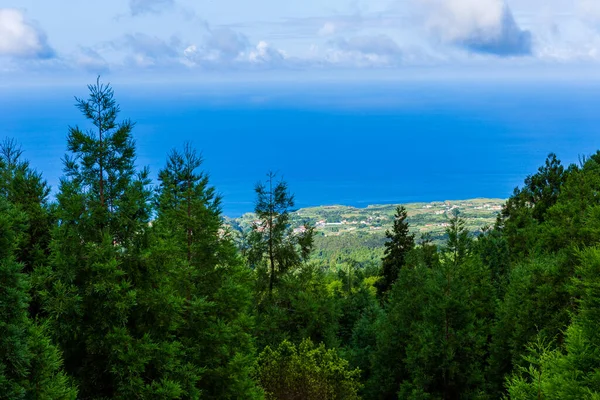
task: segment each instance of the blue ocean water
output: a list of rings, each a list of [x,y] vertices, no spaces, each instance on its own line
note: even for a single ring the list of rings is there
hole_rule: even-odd
[[[529,173],[533,173],[552,150],[566,163],[577,162],[580,155],[588,155],[600,148],[600,85],[569,83],[516,83],[439,82],[274,84],[246,83],[179,85],[126,85],[113,82],[122,117],[136,121],[135,134],[138,147],[138,165],[149,165],[155,177],[170,149],[190,140],[203,154],[205,170],[210,174],[212,183],[224,197],[223,208],[226,215],[235,216],[253,209],[254,185],[270,170],[279,171],[295,194],[298,207],[329,204],[364,206],[371,204],[460,199],[479,197],[507,198]],[[17,138],[34,167],[41,170],[54,188],[58,186],[68,125],[88,127],[74,106],[74,96],[86,97],[86,87],[47,86],[32,88],[5,88],[0,91],[0,135]]]

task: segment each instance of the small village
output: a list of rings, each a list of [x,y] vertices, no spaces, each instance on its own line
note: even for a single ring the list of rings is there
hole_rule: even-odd
[[[317,232],[321,232],[325,236],[339,236],[354,232],[376,233],[385,231],[392,225],[395,211],[396,205],[375,205],[364,208],[358,208],[343,206],[332,206],[301,209],[296,212],[295,221],[304,220],[312,220]],[[409,218],[409,222],[415,232],[426,233],[443,232],[448,226],[448,217],[454,212],[459,212],[475,230],[494,223],[497,214],[501,211],[504,201],[497,199],[477,199],[465,201],[450,201],[426,203],[415,203],[405,204]]]
[[[392,204],[372,205],[362,208],[339,205],[312,207],[299,209],[291,214],[292,227],[297,234],[304,232],[307,224],[313,225],[317,234],[326,237],[343,237],[347,235],[372,235],[383,238],[386,230],[392,226],[397,205]],[[429,234],[435,237],[443,236],[448,225],[449,216],[456,211],[466,220],[466,224],[471,232],[476,232],[487,226],[492,226],[504,203],[503,199],[471,199],[467,200],[412,203],[403,204],[408,214],[408,220],[415,235]],[[230,220],[231,224],[239,226],[243,230],[249,229],[254,219],[254,214],[248,213],[239,218]]]

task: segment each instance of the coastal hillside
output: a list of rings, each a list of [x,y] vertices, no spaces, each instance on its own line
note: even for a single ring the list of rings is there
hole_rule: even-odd
[[[385,232],[392,226],[397,205],[393,204],[372,205],[362,208],[338,205],[301,208],[291,213],[292,226],[297,231],[302,230],[305,224],[313,225],[315,229],[313,260],[326,262],[331,260],[338,262],[350,259],[357,261],[376,261],[382,257],[385,240]],[[425,236],[434,243],[440,245],[444,243],[449,222],[450,213],[458,211],[461,217],[465,219],[467,229],[473,234],[477,234],[485,226],[492,226],[505,201],[501,199],[476,198],[478,199],[409,203],[403,205],[407,209],[409,227],[419,241]],[[256,217],[254,213],[247,213],[238,218],[226,218],[226,223],[231,226],[238,240],[243,240],[244,235],[251,231],[252,224]]]

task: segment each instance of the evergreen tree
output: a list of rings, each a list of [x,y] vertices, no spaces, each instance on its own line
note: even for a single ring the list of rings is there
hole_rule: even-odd
[[[271,295],[275,284],[280,276],[308,259],[313,246],[314,227],[305,224],[300,232],[294,232],[290,225],[290,211],[295,205],[294,198],[289,191],[286,182],[282,180],[276,182],[276,173],[268,172],[266,183],[258,183],[255,188],[257,196],[255,211],[257,218],[252,227],[252,231],[249,238],[250,249],[248,259],[251,265],[256,268],[260,268],[266,265],[265,274],[268,280],[268,290]]]
[[[28,292],[29,286],[27,277],[22,271],[22,265],[16,262],[15,256],[16,244],[20,242],[19,237],[26,228],[26,215],[8,203],[4,196],[0,196],[0,397],[7,399],[74,400],[78,394],[61,370],[62,362],[59,352],[50,342],[42,327],[35,325],[30,319],[27,311],[29,300]]]
[[[520,260],[530,255],[545,251],[546,244],[540,243],[539,238],[543,237],[540,225],[547,221],[549,213],[560,199],[562,190],[571,175],[576,174],[578,170],[574,165],[565,170],[554,153],[550,153],[545,161],[545,165],[539,168],[536,174],[528,176],[525,180],[523,188],[516,188],[498,216],[496,228],[502,232],[508,243],[512,261]]]
[[[401,269],[397,282],[393,285],[386,308],[386,315],[377,324],[377,347],[372,360],[373,372],[367,385],[366,392],[371,398],[390,399],[396,398],[409,399],[435,398],[452,399],[479,398],[485,392],[484,370],[490,326],[493,315],[495,297],[489,270],[469,250],[472,246],[472,239],[468,237],[463,220],[455,214],[447,231],[449,239],[441,261],[430,266],[425,263],[423,256],[411,257],[409,265]],[[418,247],[417,252],[428,251]]]
[[[79,384],[81,399],[120,398],[178,398],[185,395],[185,381],[194,379],[194,373],[181,364],[182,346],[173,338],[178,319],[181,314],[181,304],[170,284],[170,277],[158,269],[152,269],[147,260],[151,194],[147,170],[135,171],[135,148],[131,133],[133,125],[130,121],[116,122],[119,109],[113,97],[113,90],[99,81],[89,86],[90,96],[87,100],[77,99],[77,106],[95,128],[83,131],[77,127],[69,129],[68,148],[70,154],[65,157],[65,175],[60,184],[57,212],[58,224],[52,233],[50,267],[39,270],[37,280],[40,284],[43,308],[47,315],[53,337],[64,353],[66,370]]]
[[[387,242],[385,244],[385,253],[382,262],[382,270],[380,279],[377,286],[379,295],[382,296],[388,291],[396,280],[400,269],[404,266],[407,254],[414,248],[415,244],[414,239],[414,234],[409,233],[409,225],[407,219],[407,213],[404,206],[398,206],[394,218],[392,230],[386,231]]]
[[[486,363],[487,345],[490,334],[490,327],[493,316],[495,298],[489,270],[477,258],[462,250],[470,247],[469,238],[460,233],[460,220],[459,223],[451,225],[448,236],[458,238],[457,242],[449,241],[444,253],[447,255],[439,267],[428,271],[428,276],[424,288],[426,299],[422,307],[421,321],[412,324],[411,337],[406,352],[405,367],[411,377],[401,384],[399,398],[420,398],[425,395],[446,399],[459,399],[480,398],[485,390],[484,372]]]
[[[457,266],[464,262],[466,258],[470,253],[473,242],[469,237],[469,232],[466,226],[466,221],[462,218],[457,210],[454,210],[449,219],[449,225],[446,230],[446,234],[448,238],[444,253],[445,263],[451,266]]]
[[[316,342],[322,342],[329,347],[335,347],[340,344],[337,336],[340,314],[339,304],[335,297],[331,295],[326,272],[312,263],[300,266],[292,273],[285,274],[280,280],[269,300],[258,305],[256,319],[257,341],[260,350],[268,345],[274,346],[286,339],[297,343],[306,338],[310,339]]]
[[[600,296],[600,248],[591,246],[577,254],[580,261],[570,287],[571,294],[577,299],[578,308],[570,325],[566,330],[564,344],[557,348],[540,334],[527,346],[528,352],[523,355],[523,360],[507,380],[507,389],[510,398],[516,400],[538,398],[554,400],[565,399],[596,399],[600,397],[600,335],[598,331],[600,320],[599,304]]]
[[[556,203],[547,211],[545,223],[539,229],[537,248],[540,252],[544,251],[557,252],[577,247],[595,245],[600,239],[600,201],[597,194],[600,189],[600,151],[585,160],[580,168],[571,168],[562,187]]]
[[[177,330],[177,335],[184,347],[186,363],[200,370],[200,379],[195,385],[203,398],[226,399],[251,398],[258,393],[250,377],[254,349],[251,335],[252,321],[248,314],[251,302],[251,271],[243,265],[222,222],[220,206],[220,198],[208,184],[208,177],[199,170],[202,160],[190,145],[186,145],[183,152],[174,151],[169,155],[166,166],[159,174],[160,185],[157,190],[156,198],[158,215],[153,225],[157,241],[151,256],[157,264],[156,268],[171,266],[181,298],[184,299],[181,325]]]
[[[396,399],[401,383],[411,378],[406,364],[407,353],[412,339],[413,325],[422,321],[423,308],[427,306],[428,302],[426,287],[429,273],[427,268],[422,265],[410,265],[400,270],[397,280],[390,291],[383,315],[379,315],[373,328],[376,333],[376,342],[371,357],[371,374],[365,386],[365,397],[373,399]]]
[[[533,208],[532,216],[539,222],[544,222],[546,213],[557,201],[563,184],[568,176],[569,171],[564,168],[554,153],[550,153],[546,158],[544,166],[540,167],[536,174],[528,176],[525,180],[525,188],[522,193]]]
[[[31,272],[34,267],[46,264],[52,221],[50,215],[50,207],[48,200],[50,189],[46,182],[39,173],[31,168],[28,161],[22,158],[23,151],[13,139],[6,139],[0,146],[0,192],[9,202],[23,213],[25,226],[16,248],[16,260],[24,265],[24,272]]]
[[[528,260],[513,266],[508,278],[508,283],[504,297],[498,304],[495,321],[492,327],[492,340],[490,346],[490,354],[488,380],[492,392],[497,394],[501,392],[504,379],[511,371],[521,366],[528,343],[533,343],[538,336],[548,339],[559,338],[569,321],[569,307],[570,301],[566,285],[569,281],[571,274],[565,266],[565,259],[561,257],[547,255]]]
[[[492,275],[492,279],[498,296],[503,297],[506,287],[510,270],[510,255],[507,240],[499,230],[484,227],[475,244],[474,249],[475,253],[480,257],[481,262],[489,268]]]

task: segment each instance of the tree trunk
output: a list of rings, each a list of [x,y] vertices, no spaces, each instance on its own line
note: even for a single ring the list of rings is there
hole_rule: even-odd
[[[98,121],[99,139],[100,145],[99,166],[99,170],[100,174],[99,181],[100,201],[101,207],[104,207],[104,191],[103,168],[103,162],[104,150],[102,132],[103,134],[102,127],[102,121],[100,104],[98,104]]]
[[[269,289],[269,293],[272,294],[274,284],[275,274],[275,266],[273,246],[273,223],[274,213],[273,194],[272,181],[273,177],[271,173],[269,176],[269,249],[270,269],[271,271],[270,276]]]

